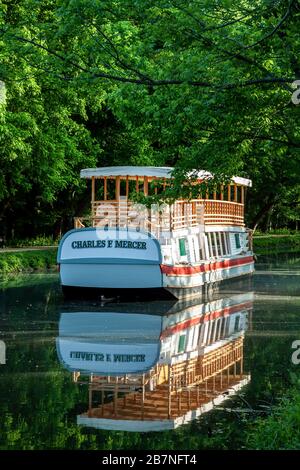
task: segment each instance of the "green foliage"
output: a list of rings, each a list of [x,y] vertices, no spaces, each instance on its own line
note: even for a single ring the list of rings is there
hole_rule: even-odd
[[[12,252],[8,252],[0,253],[0,276],[5,276],[9,274],[16,274],[21,272],[25,272],[39,270],[43,270],[53,268],[56,266],[56,249],[49,249],[47,250],[24,251]]]
[[[300,449],[300,395],[299,390],[291,390],[285,397],[281,399],[279,405],[274,408],[269,418],[257,420],[249,431],[247,438],[247,448],[259,450],[287,450]]]
[[[267,232],[259,230],[256,230],[254,236],[254,238],[265,236],[267,237],[271,236],[286,235],[297,235],[298,231],[289,229],[286,227],[282,228],[281,228],[270,230],[267,231]]]
[[[276,228],[287,224],[294,227],[299,219],[299,163],[300,148],[299,107],[291,103],[292,83],[299,75],[300,42],[298,34],[299,6],[295,0],[276,2],[262,1],[221,2],[171,0],[161,1],[61,0],[11,2],[2,0],[0,12],[1,55],[0,78],[6,83],[7,99],[0,111],[1,174],[0,183],[1,216],[6,226],[7,238],[15,234],[21,237],[48,232],[56,236],[71,225],[73,216],[85,210],[86,192],[78,177],[80,168],[113,164],[152,165],[175,165],[180,171],[203,168],[223,177],[238,174],[252,178],[255,187],[249,192],[248,224],[268,228],[271,220]]]
[[[259,237],[254,237],[253,242],[254,247],[253,247],[255,254],[260,255],[274,254],[296,252],[300,252],[300,234],[298,233],[292,235],[270,235],[266,235]]]
[[[60,240],[55,240],[52,236],[48,236],[42,235],[34,238],[30,238],[20,239],[14,238],[13,240],[9,240],[6,246],[11,247],[18,247],[16,248],[25,247],[31,247],[38,246],[36,247],[45,246],[54,246],[58,245],[59,241]]]

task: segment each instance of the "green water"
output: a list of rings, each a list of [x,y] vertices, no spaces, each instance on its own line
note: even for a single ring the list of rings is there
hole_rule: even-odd
[[[103,430],[78,426],[75,417],[87,410],[88,396],[87,386],[73,383],[71,373],[59,362],[56,342],[60,312],[65,308],[56,274],[21,276],[0,286],[0,349],[2,356],[0,367],[0,449],[173,449],[244,448],[242,431],[257,416],[262,416],[276,403],[279,395],[289,386],[294,375],[299,373],[300,365],[293,365],[291,361],[293,340],[300,339],[300,253],[287,256],[259,258],[252,281],[239,281],[224,285],[218,294],[220,298],[250,291],[254,292],[253,310],[249,315],[244,344],[244,370],[251,375],[250,382],[229,401],[185,425],[171,431],[145,433]],[[156,312],[158,304],[147,302],[147,313]],[[166,309],[174,307],[174,302],[166,305]],[[139,306],[131,304],[130,308],[137,310]],[[111,302],[110,309],[118,308]],[[92,306],[97,309],[97,301]],[[71,307],[79,307],[75,303]]]

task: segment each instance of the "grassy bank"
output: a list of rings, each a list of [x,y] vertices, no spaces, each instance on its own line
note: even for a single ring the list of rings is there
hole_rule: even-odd
[[[0,276],[3,276],[25,272],[44,271],[50,269],[54,269],[56,265],[56,256],[57,248],[47,248],[49,249],[27,251],[5,252],[0,253]]]
[[[294,234],[278,235],[268,234],[264,235],[254,236],[253,242],[254,248],[254,252],[258,255],[278,254],[282,253],[295,252],[300,251],[300,232]]]
[[[284,398],[281,399],[280,404],[275,407],[270,415],[266,418],[262,418],[255,420],[247,433],[246,446],[248,449],[267,450],[285,450],[300,449],[300,394],[299,390],[295,389],[287,393]]]

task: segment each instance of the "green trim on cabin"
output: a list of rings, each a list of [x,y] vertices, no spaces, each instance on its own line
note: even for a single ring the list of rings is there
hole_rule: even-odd
[[[236,249],[240,249],[241,247],[240,234],[238,233],[234,233],[235,243]]]
[[[186,239],[184,238],[179,238],[179,248],[180,256],[186,256],[187,252],[186,254]]]
[[[186,334],[182,334],[184,335],[180,335],[179,340],[177,353],[181,353],[185,351],[186,339]]]

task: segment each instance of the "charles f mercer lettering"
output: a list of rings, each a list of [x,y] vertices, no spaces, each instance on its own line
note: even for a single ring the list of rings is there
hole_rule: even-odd
[[[118,240],[83,240],[85,241],[78,240],[74,240],[71,245],[73,249],[96,248],[113,248],[111,247],[117,248],[138,249],[147,250],[147,243],[140,241]]]

